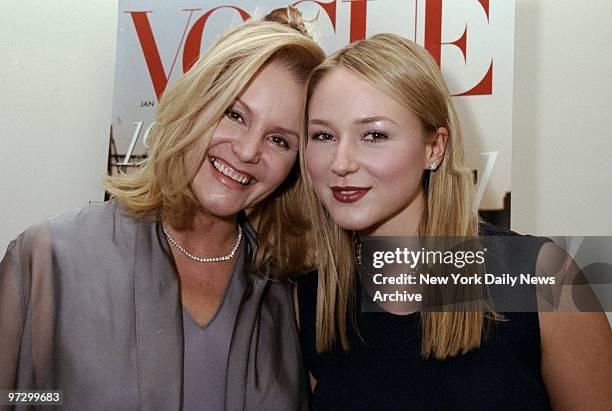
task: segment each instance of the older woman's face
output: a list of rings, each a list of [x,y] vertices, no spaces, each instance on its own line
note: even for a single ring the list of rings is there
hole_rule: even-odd
[[[317,196],[339,226],[344,229],[360,231],[374,235],[406,234],[401,228],[414,226],[414,222],[419,220],[425,204],[422,186],[422,174],[427,165],[427,150],[421,124],[418,117],[372,85],[343,68],[335,68],[323,78],[315,88],[309,103],[308,114],[308,141],[305,153],[307,168]]]
[[[266,65],[253,79],[238,97],[233,106],[229,108],[215,130],[205,159],[192,182],[192,189],[200,203],[207,211],[218,216],[230,216],[262,200],[274,191],[284,181],[295,162],[298,148],[301,113],[300,105],[303,94],[303,86],[295,80],[290,72],[279,64],[273,62]]]

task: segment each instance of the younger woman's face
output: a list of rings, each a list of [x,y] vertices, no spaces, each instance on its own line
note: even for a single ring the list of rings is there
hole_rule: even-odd
[[[403,235],[416,234],[425,204],[422,182],[423,171],[428,167],[428,148],[425,142],[420,118],[365,80],[342,68],[334,68],[316,85],[309,103],[308,114],[308,140],[305,154],[307,169],[318,197],[338,225],[345,230],[355,230],[367,235]]]

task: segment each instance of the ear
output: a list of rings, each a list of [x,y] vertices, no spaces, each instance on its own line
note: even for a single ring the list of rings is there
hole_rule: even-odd
[[[424,168],[433,171],[443,162],[447,142],[449,137],[449,133],[447,128],[443,127],[439,127],[436,131],[435,136],[426,145],[426,163]]]

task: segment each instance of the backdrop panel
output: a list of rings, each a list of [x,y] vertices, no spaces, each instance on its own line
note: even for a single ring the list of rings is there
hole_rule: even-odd
[[[511,189],[512,107],[515,0],[411,0],[295,1],[271,0],[267,1],[247,0],[121,0],[119,4],[116,70],[108,170],[115,174],[119,168],[128,170],[146,157],[146,137],[153,121],[159,98],[167,86],[189,68],[221,32],[248,19],[261,17],[272,9],[293,4],[301,10],[306,20],[310,20],[309,30],[328,53],[351,42],[382,32],[393,32],[411,39],[424,46],[438,62],[447,81],[460,116],[464,135],[467,162],[478,174],[480,209],[503,209],[505,196]]]

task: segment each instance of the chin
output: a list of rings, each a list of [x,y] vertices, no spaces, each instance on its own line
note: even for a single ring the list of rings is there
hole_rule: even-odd
[[[332,218],[338,226],[344,230],[351,231],[362,231],[372,226],[371,222],[366,219],[348,216],[345,214],[341,216],[336,216],[332,215]]]
[[[237,208],[235,204],[227,204],[224,202],[214,202],[206,201],[208,202],[199,201],[201,206],[204,211],[209,214],[220,218],[224,218],[233,216],[239,213],[243,208]]]

